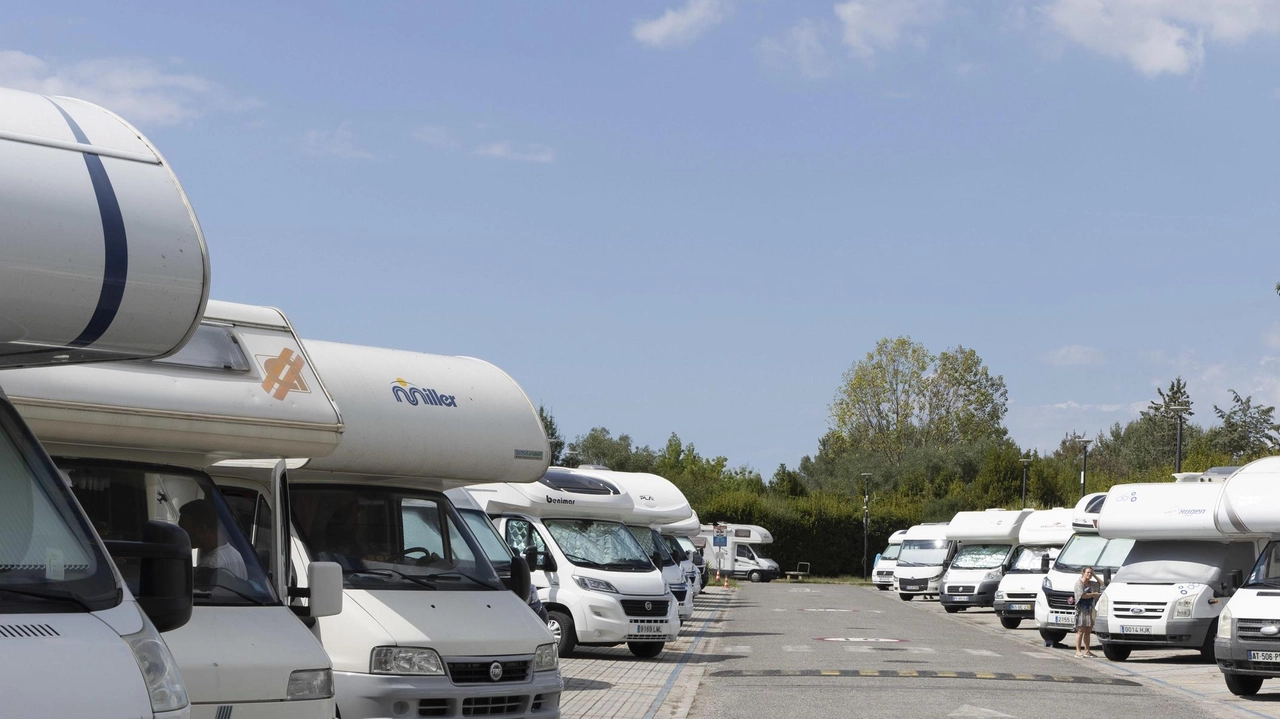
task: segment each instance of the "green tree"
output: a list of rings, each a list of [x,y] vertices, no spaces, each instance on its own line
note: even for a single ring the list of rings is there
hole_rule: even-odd
[[[581,435],[568,445],[568,453],[574,456],[576,460],[574,466],[585,464],[603,465],[617,471],[640,472],[652,472],[657,454],[647,446],[635,446],[630,436],[626,434],[619,434],[615,439],[606,427],[594,427],[586,435]]]
[[[929,377],[924,389],[923,418],[924,438],[926,442],[945,447],[962,442],[1004,437],[1005,431],[1002,423],[1007,409],[1007,391],[1002,375],[993,376],[974,350],[960,346],[952,350],[944,351],[936,358],[934,374]]]
[[[1234,461],[1244,461],[1269,454],[1277,444],[1280,427],[1274,420],[1275,406],[1253,405],[1252,395],[1243,398],[1234,390],[1230,390],[1233,398],[1232,406],[1226,411],[1214,405],[1214,411],[1222,425],[1210,429],[1210,440],[1217,450],[1231,456]]]
[[[769,490],[774,493],[786,496],[794,497],[807,496],[808,491],[803,481],[802,474],[798,471],[789,469],[786,464],[782,463],[777,468],[769,484]]]
[[[548,439],[550,450],[550,461],[552,465],[559,466],[563,458],[563,453],[565,446],[565,442],[559,431],[558,426],[550,410],[540,403],[538,410],[538,414]]]

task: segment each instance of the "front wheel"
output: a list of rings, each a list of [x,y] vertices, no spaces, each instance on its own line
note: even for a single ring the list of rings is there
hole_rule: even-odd
[[[889,585],[876,585],[878,590],[883,591],[887,591],[891,588],[890,587]]]
[[[1214,644],[1214,639],[1217,633],[1218,627],[1218,620],[1215,619],[1211,624],[1207,632],[1206,637],[1201,647],[1201,657],[1203,661],[1212,663],[1216,662]]]
[[[1007,629],[1016,629],[1019,627],[1022,620],[1020,618],[1010,617],[1001,617],[1000,620],[1002,626]]]
[[[557,610],[549,610],[548,615],[548,628],[557,642],[559,656],[563,657],[572,652],[576,645],[576,631],[572,617],[567,613]]]
[[[947,605],[943,605],[944,610],[949,614],[953,614],[961,611],[962,607]]]
[[[1041,629],[1039,631],[1041,638],[1049,645],[1059,644],[1066,636],[1067,632],[1061,630]]]
[[[1122,662],[1128,659],[1132,650],[1130,647],[1120,647],[1108,643],[1104,643],[1102,648],[1105,656],[1108,660],[1116,662]]]
[[[666,643],[662,642],[628,642],[628,648],[635,657],[642,658],[651,658],[656,657],[663,649]]]
[[[912,600],[913,596],[912,594],[904,593],[899,594],[901,600],[908,602]]]
[[[1223,676],[1227,687],[1232,694],[1238,696],[1253,696],[1259,691],[1263,682],[1263,678],[1255,676],[1243,675],[1232,673],[1224,673]]]
[[[748,578],[750,582],[755,583],[759,583],[763,581],[763,577],[760,571],[753,570],[749,573]]]

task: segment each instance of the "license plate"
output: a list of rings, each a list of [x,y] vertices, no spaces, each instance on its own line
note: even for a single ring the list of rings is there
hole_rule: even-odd
[[[1074,617],[1066,615],[1052,615],[1052,623],[1059,624],[1074,625],[1075,622]]]
[[[1280,662],[1280,652],[1258,651],[1249,651],[1248,654],[1249,661],[1276,662]]]
[[[666,634],[666,624],[637,624],[633,626],[633,633],[638,634]]]
[[[948,601],[967,601],[969,597],[966,595],[947,595]]]
[[[1149,626],[1140,626],[1120,625],[1120,632],[1123,634],[1151,634],[1153,629]]]
[[[1020,604],[1010,604],[1009,609],[1013,611],[1031,611],[1033,607],[1031,604],[1025,603]]]

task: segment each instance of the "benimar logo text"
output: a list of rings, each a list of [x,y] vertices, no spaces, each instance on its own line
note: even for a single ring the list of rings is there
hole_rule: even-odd
[[[423,388],[414,385],[403,378],[397,378],[391,385],[391,391],[397,402],[407,402],[412,406],[425,405],[445,407],[457,407],[456,396],[440,394],[435,389]]]

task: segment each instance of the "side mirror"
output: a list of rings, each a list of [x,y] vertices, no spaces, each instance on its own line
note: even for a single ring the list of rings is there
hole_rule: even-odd
[[[333,562],[311,562],[307,567],[308,599],[308,615],[314,618],[339,615],[343,607],[343,581],[341,564]]]
[[[1239,569],[1235,569],[1230,572],[1229,577],[1229,582],[1232,590],[1237,589],[1244,585],[1244,576],[1243,571]]]
[[[1103,570],[1103,578],[1104,586],[1110,584],[1112,579],[1112,571],[1109,567]]]
[[[1050,569],[1050,559],[1047,553],[1042,555],[1040,565],[1041,569],[1041,573],[1047,574]]]
[[[650,559],[653,564],[655,568],[661,568],[663,563],[660,553],[655,551],[651,554]]]
[[[539,554],[536,548],[532,545],[525,548],[523,553],[514,553],[522,556],[527,567],[531,570],[538,568],[539,564],[538,558]]]
[[[523,557],[512,557],[510,576],[503,579],[504,585],[524,601],[528,602],[531,586],[531,579],[529,566]]]
[[[193,578],[192,553],[189,536],[177,525],[150,519],[142,528],[142,542],[112,540],[103,542],[112,558],[140,560],[139,583],[135,599],[159,632],[168,632],[184,626],[191,618],[193,602]]]

